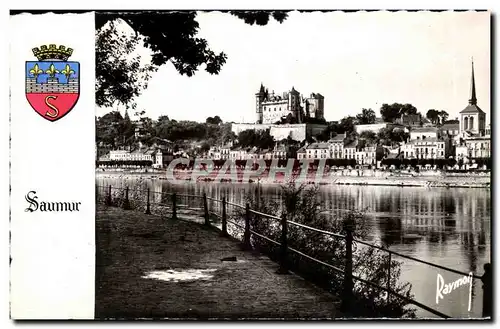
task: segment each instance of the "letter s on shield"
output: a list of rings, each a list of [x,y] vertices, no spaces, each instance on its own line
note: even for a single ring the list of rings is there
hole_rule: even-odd
[[[49,45],[38,48],[34,48],[33,52],[39,61],[27,61],[25,78],[26,84],[26,97],[30,105],[39,115],[48,120],[53,122],[62,118],[72,110],[78,101],[80,93],[80,63],[66,60],[71,56],[73,49],[63,46]]]

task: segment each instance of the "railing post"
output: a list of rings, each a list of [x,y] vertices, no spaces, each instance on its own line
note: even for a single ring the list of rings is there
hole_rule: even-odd
[[[125,190],[125,199],[123,203],[123,208],[124,210],[128,210],[130,209],[129,198],[129,187],[127,186]]]
[[[111,206],[112,201],[111,196],[111,185],[109,185],[108,188],[108,193],[106,197],[106,204],[107,206]]]
[[[485,317],[491,317],[492,315],[492,288],[493,290],[492,283],[491,263],[487,263],[485,264],[484,265],[484,273],[482,277],[481,276],[481,280],[483,283],[483,305],[482,316]]]
[[[208,206],[206,193],[204,191],[203,196],[204,211],[205,225],[208,226],[210,225],[209,216]]]
[[[353,235],[354,225],[352,220],[346,220],[344,223],[344,229],[346,232],[346,254],[344,274],[344,283],[342,301],[341,310],[344,312],[351,312],[353,303],[353,288],[352,265],[352,253]]]
[[[147,191],[147,202],[145,214],[151,214],[150,209],[150,188],[148,188]]]
[[[388,269],[387,280],[387,289],[390,290],[391,280],[391,275],[392,257],[392,252],[389,251]],[[387,290],[387,295],[386,303],[389,304],[390,300],[390,295],[388,291]]]
[[[228,236],[227,227],[227,223],[226,204],[226,200],[225,195],[222,199],[222,231],[221,235],[224,236]]]
[[[245,250],[249,250],[251,249],[250,236],[250,208],[249,203],[246,204],[245,221],[245,227],[244,234],[243,247]]]
[[[177,219],[177,215],[176,204],[177,200],[176,202],[176,195],[175,191],[172,195],[172,217],[173,219]]]
[[[287,264],[287,235],[288,227],[287,218],[285,213],[283,213],[281,220],[281,236],[280,257],[280,265],[278,271],[279,274],[286,274],[288,273]]]

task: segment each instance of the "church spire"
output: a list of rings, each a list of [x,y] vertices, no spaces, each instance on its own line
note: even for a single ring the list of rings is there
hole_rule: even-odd
[[[469,103],[471,105],[476,105],[477,103],[476,93],[475,84],[474,71],[474,67],[473,58],[472,61],[472,68],[471,83],[471,87]]]

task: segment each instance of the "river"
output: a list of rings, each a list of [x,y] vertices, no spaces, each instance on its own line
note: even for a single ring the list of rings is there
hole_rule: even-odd
[[[354,210],[365,210],[370,228],[369,241],[387,245],[391,250],[426,261],[477,275],[483,275],[483,264],[491,262],[491,190],[483,188],[444,188],[377,186],[361,186],[329,185],[320,187],[320,199],[325,208],[335,211]],[[469,285],[459,287],[436,303],[437,283],[438,274],[442,276],[444,283],[451,283],[462,276],[413,261],[394,258],[403,261],[400,279],[411,283],[414,298],[420,302],[450,316],[460,318],[474,318],[481,317],[482,307],[482,284],[480,280],[473,280],[471,298],[471,308],[469,312]],[[255,189],[255,184],[207,183],[189,183],[172,185],[163,180],[142,180],[141,186],[147,186],[156,192],[175,191],[185,193],[200,194],[205,191],[208,195],[219,199],[225,194],[230,202],[244,204],[244,193]],[[112,178],[97,178],[97,184],[120,187],[136,185],[137,180]],[[262,193],[269,198],[280,198],[281,188],[275,185],[262,186]],[[418,317],[437,317],[416,307]]]

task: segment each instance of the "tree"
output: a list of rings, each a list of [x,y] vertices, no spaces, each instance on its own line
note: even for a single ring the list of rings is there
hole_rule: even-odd
[[[270,149],[274,148],[275,144],[276,144],[273,136],[270,135],[270,130],[268,129],[266,130],[261,130],[257,131],[257,137],[256,146],[261,149]]]
[[[392,130],[391,135],[392,140],[399,143],[404,142],[406,142],[410,136],[409,133],[405,132],[404,130],[399,128],[396,128]]]
[[[428,121],[431,121],[431,123],[435,124],[439,123],[439,116],[440,112],[435,110],[436,109],[429,109],[426,114],[426,118],[430,120]]]
[[[355,126],[356,120],[355,118],[351,116],[347,116],[340,120],[339,127],[340,133],[345,133],[349,134],[355,130]]]
[[[264,130],[257,130],[250,129],[242,131],[238,134],[238,142],[240,146],[245,147],[257,147],[261,149],[270,149],[274,148],[275,142],[274,138],[270,134],[270,129]]]
[[[380,110],[381,115],[383,120],[386,122],[393,122],[398,118],[400,117],[400,112],[401,108],[398,106],[393,106],[396,104],[391,105],[387,104],[383,104]]]
[[[359,135],[358,134],[355,130],[351,132],[346,134],[345,143],[348,144],[352,143],[359,139]]]
[[[401,106],[400,114],[413,115],[419,114],[417,108],[412,105],[407,103]]]
[[[411,115],[418,114],[417,108],[412,105],[407,103],[407,104],[394,103],[390,105],[388,104],[383,104],[380,111],[382,117],[385,122],[394,122],[404,114]]]
[[[320,141],[327,141],[332,138],[336,136],[340,130],[339,125],[337,122],[333,121],[334,122],[329,122],[327,123],[327,127],[319,134],[315,137]]]
[[[230,123],[220,124],[220,132],[217,137],[218,137],[216,143],[220,145],[223,145],[229,142],[231,142],[237,139],[237,138],[236,134],[232,131]]]
[[[379,145],[376,149],[376,161],[381,161],[385,156],[386,155],[385,148]]]
[[[167,62],[171,62],[179,73],[183,75],[192,76],[203,64],[206,71],[212,74],[218,74],[226,61],[227,55],[223,52],[217,53],[208,47],[208,41],[198,36],[199,24],[196,19],[197,13],[193,11],[173,12],[143,12],[123,11],[125,12],[103,13],[97,12],[95,16],[96,32],[96,100],[97,106],[111,106],[116,103],[135,108],[134,100],[146,86],[152,73]],[[271,18],[281,23],[287,18],[287,13],[283,11],[232,11],[228,13],[244,20],[246,24],[266,25]],[[143,58],[135,52],[141,44],[151,52],[151,59],[148,63],[144,63]],[[123,27],[128,27],[133,35],[125,35]]]
[[[213,124],[218,125],[223,122],[221,118],[220,117],[216,115],[215,117],[209,117],[206,119],[206,123],[209,124]]]
[[[160,123],[166,122],[170,121],[169,117],[165,115],[161,115],[160,117],[159,115],[157,122]]]
[[[367,140],[368,144],[373,144],[377,142],[378,141],[378,137],[377,134],[372,131],[364,131],[359,135],[359,139]]]
[[[393,145],[398,144],[402,142],[405,142],[409,137],[409,133],[405,132],[403,129],[386,127],[388,128],[384,128],[380,129],[377,135],[378,139],[382,145]]]
[[[426,118],[430,120],[433,124],[440,125],[444,124],[447,120],[449,116],[449,115],[446,111],[442,110],[443,111],[438,111],[434,109],[429,109],[426,114]]]
[[[444,122],[446,122],[449,116],[449,114],[445,111],[443,110],[439,112],[440,124],[444,124]]]
[[[97,143],[101,142],[107,145],[116,146],[115,141],[119,141],[119,127],[123,120],[123,118],[119,111],[112,111],[99,118],[99,119],[96,125],[96,141]]]
[[[371,109],[367,109],[363,108],[361,113],[357,114],[356,117],[358,124],[371,124],[375,123],[376,117],[376,116],[375,112]]]
[[[211,147],[209,143],[205,142],[203,142],[200,147],[200,152],[203,154],[209,151],[210,147]]]

